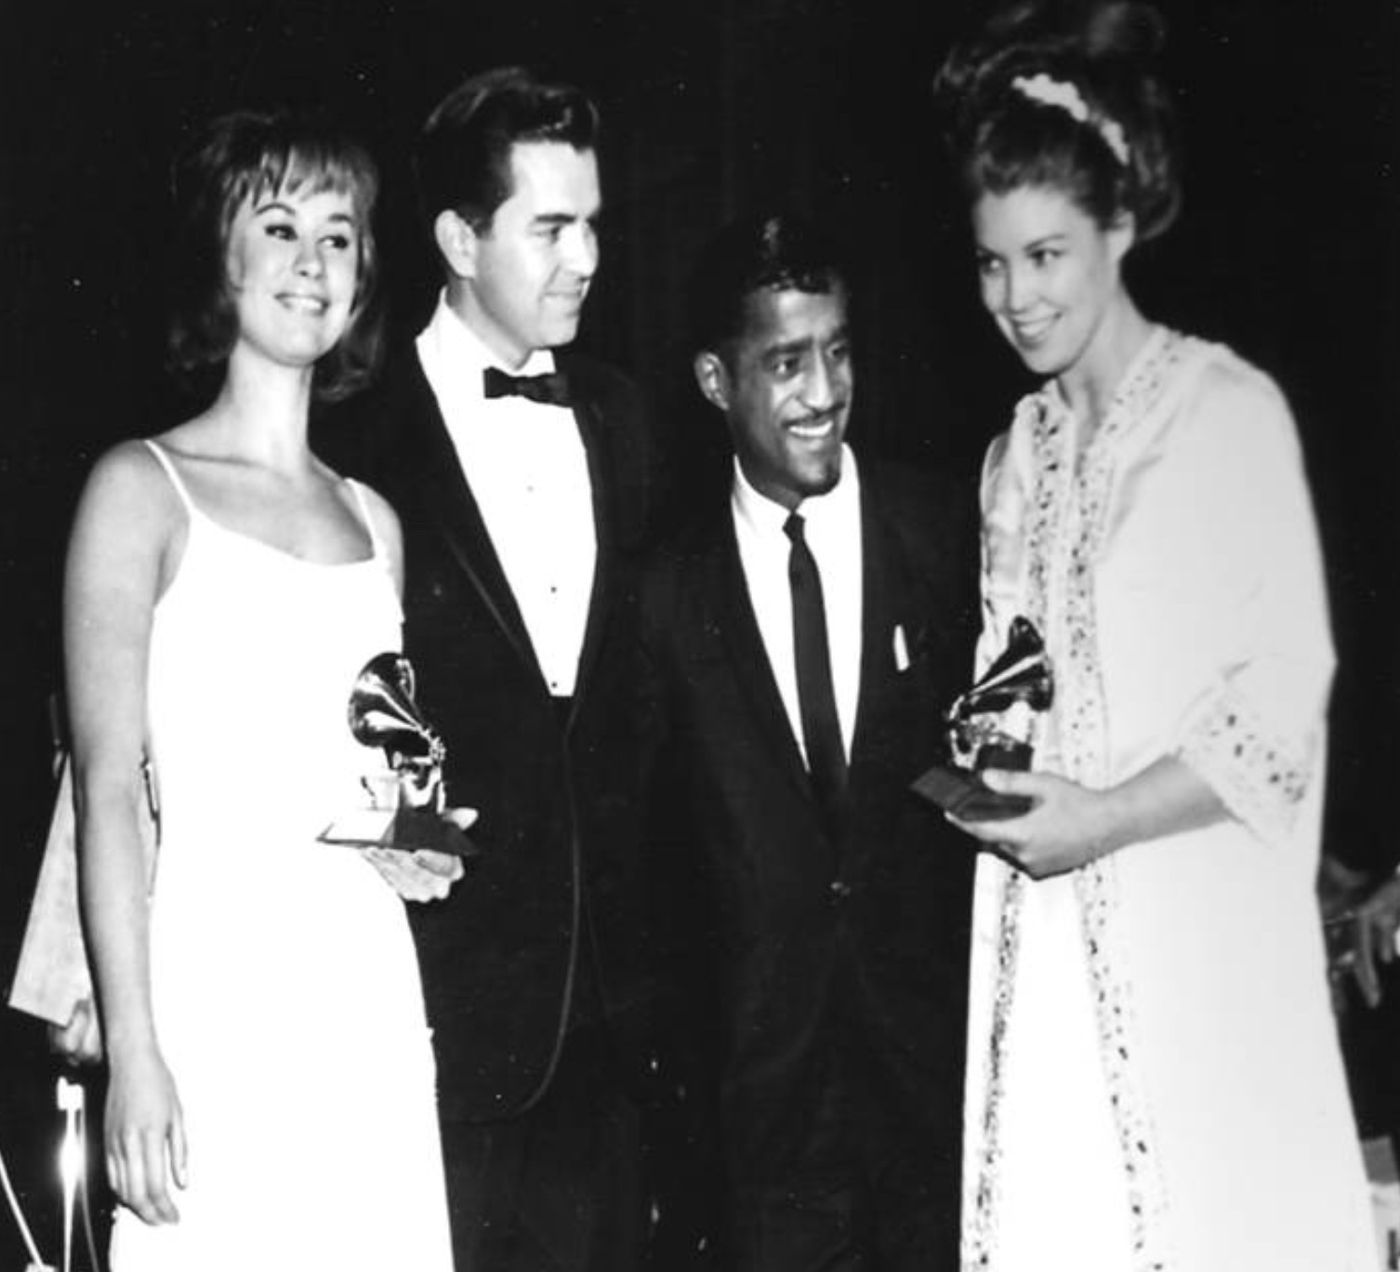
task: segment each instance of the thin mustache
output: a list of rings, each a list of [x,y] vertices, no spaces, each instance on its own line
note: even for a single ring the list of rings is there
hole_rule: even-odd
[[[808,415],[796,420],[790,421],[789,427],[799,427],[826,423],[830,421],[834,422],[848,409],[848,402],[844,400],[827,410]]]

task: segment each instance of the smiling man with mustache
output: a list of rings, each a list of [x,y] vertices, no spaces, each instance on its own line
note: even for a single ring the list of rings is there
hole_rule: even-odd
[[[701,1126],[718,1129],[716,1174],[725,1181],[715,1227],[728,1244],[720,1265],[752,1271],[956,1268],[964,990],[972,860],[937,810],[921,804],[907,788],[937,757],[940,713],[970,669],[977,555],[970,496],[935,478],[858,462],[845,443],[855,384],[846,274],[825,236],[800,218],[775,213],[732,224],[706,250],[695,273],[693,367],[700,392],[723,416],[735,454],[730,494],[647,563],[641,590],[640,692],[652,814],[647,849],[692,1036],[693,1085],[714,1112]]]

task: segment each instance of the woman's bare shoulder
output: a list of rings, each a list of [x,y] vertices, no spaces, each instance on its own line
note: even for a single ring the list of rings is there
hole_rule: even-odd
[[[95,524],[104,534],[114,533],[123,538],[132,535],[163,534],[182,515],[179,496],[156,454],[143,439],[128,439],[112,446],[101,454],[93,464],[83,488],[77,514],[78,524]]]

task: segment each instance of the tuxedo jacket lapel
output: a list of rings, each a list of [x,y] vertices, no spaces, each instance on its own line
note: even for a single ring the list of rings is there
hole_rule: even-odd
[[[895,602],[892,574],[896,572],[895,562],[890,559],[892,545],[888,540],[885,528],[873,509],[867,483],[862,487],[861,508],[862,557],[862,611],[861,662],[856,718],[851,750],[851,766],[854,778],[859,759],[871,741],[873,722],[886,718],[883,699],[890,685],[887,662],[893,659],[892,632],[900,620]]]
[[[520,658],[540,674],[535,651],[470,485],[462,473],[461,464],[435,397],[415,356],[412,360],[414,409],[411,414],[418,431],[412,447],[406,448],[416,466],[415,479],[451,553],[479,595],[482,602]]]
[[[852,779],[854,788],[864,759],[885,755],[901,745],[897,738],[924,734],[934,723],[912,719],[910,714],[937,708],[919,705],[920,681],[937,668],[927,667],[936,650],[949,645],[957,616],[948,608],[947,591],[934,595],[935,582],[912,556],[893,519],[883,510],[888,500],[871,474],[862,485],[862,533],[864,541],[862,651],[859,705],[852,750]]]
[[[596,542],[595,568],[582,647],[580,651],[570,723],[575,719],[590,682],[613,608],[611,600],[614,587],[616,518],[609,501],[615,486],[607,437],[599,404],[586,395],[575,400],[574,413],[584,445],[590,480]],[[576,392],[582,392],[575,375],[572,380]]]
[[[513,649],[544,679],[526,626],[447,429],[434,395],[414,358],[416,417],[421,427],[416,449],[421,461],[419,481],[448,546]],[[596,562],[571,714],[573,720],[595,668],[613,610],[617,517],[609,502],[615,492],[614,461],[600,403],[590,393],[586,380],[575,372],[570,377],[578,396],[572,411],[583,442],[589,472],[597,549]]]

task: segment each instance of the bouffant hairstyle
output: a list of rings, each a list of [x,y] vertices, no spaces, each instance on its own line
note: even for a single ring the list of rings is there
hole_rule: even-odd
[[[1138,242],[1162,234],[1174,220],[1180,205],[1179,157],[1174,112],[1170,96],[1154,67],[1165,38],[1165,23],[1155,8],[1141,0],[1017,0],[996,10],[979,33],[950,52],[935,81],[935,93],[959,179],[969,201],[1031,185],[1062,190],[1105,229],[1126,213],[1134,218]]]
[[[172,373],[190,390],[207,391],[214,376],[221,372],[238,336],[236,305],[228,274],[229,237],[235,216],[246,201],[282,191],[310,194],[332,191],[347,193],[351,202],[358,248],[356,293],[348,327],[334,348],[316,363],[312,391],[320,401],[339,401],[365,385],[377,369],[382,341],[381,323],[373,302],[377,268],[372,222],[379,186],[377,168],[365,148],[329,123],[311,115],[238,111],[214,118],[176,159],[172,176],[177,222],[170,276],[171,310],[166,359]]]
[[[568,85],[543,82],[527,68],[512,66],[485,71],[464,81],[435,108],[423,128],[415,160],[420,210],[429,228],[441,211],[454,210],[478,233],[486,232],[497,208],[513,194],[512,149],[518,143],[557,142],[581,151],[595,149],[599,128],[597,107],[582,90]]]
[[[746,302],[751,295],[762,290],[792,290],[825,295],[840,287],[849,292],[848,269],[833,241],[809,219],[790,211],[766,211],[728,224],[703,248],[691,277],[689,300],[691,350],[724,353],[726,346],[742,333],[746,318]]]

